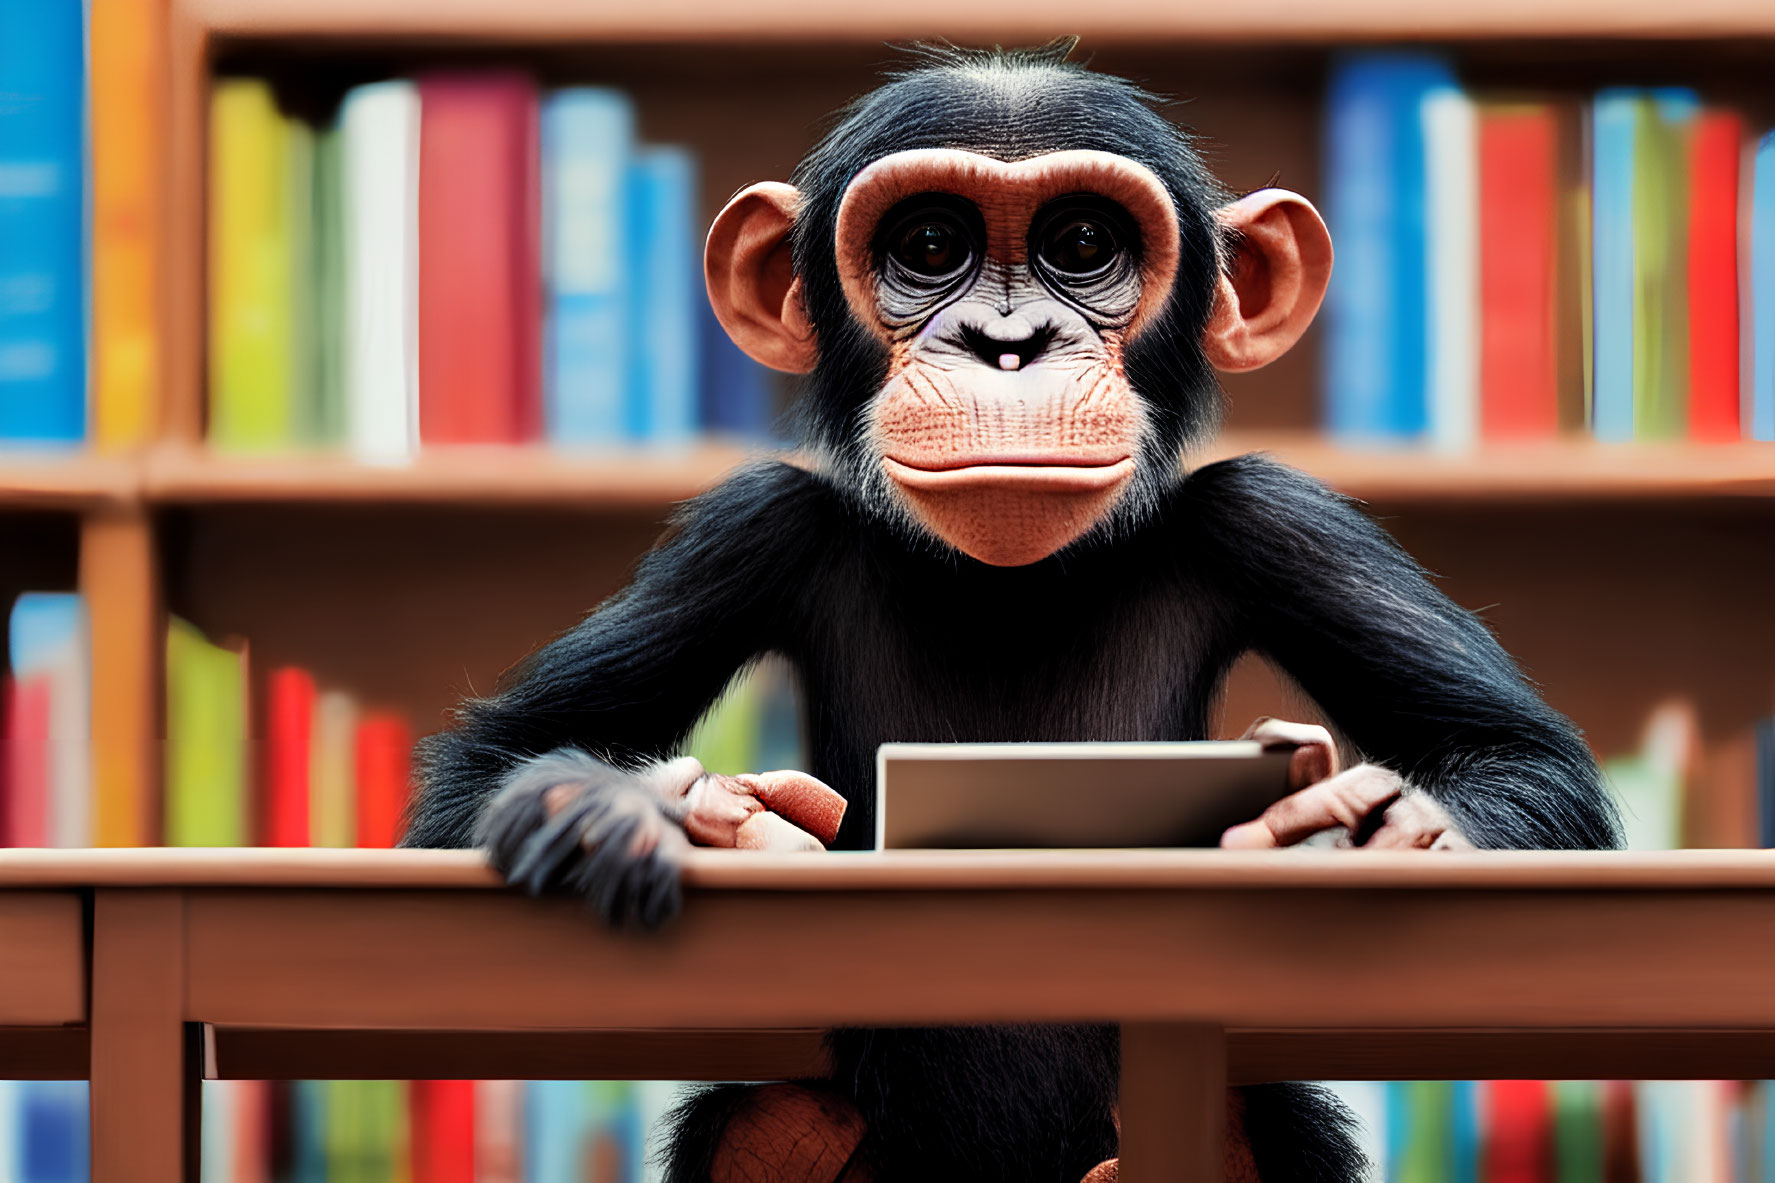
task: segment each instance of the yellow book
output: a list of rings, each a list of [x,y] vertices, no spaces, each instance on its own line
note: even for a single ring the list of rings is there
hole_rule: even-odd
[[[358,718],[357,705],[348,693],[336,691],[323,691],[317,698],[313,714],[311,746],[311,846],[349,848],[356,845],[356,801],[355,746]]]
[[[210,363],[209,438],[216,447],[232,450],[265,450],[287,446],[293,438],[293,412],[302,378],[297,345],[298,248],[305,248],[307,202],[297,203],[303,188],[296,175],[312,168],[312,132],[281,114],[268,84],[256,79],[218,79],[211,98],[210,228]]]
[[[167,730],[165,839],[168,846],[234,846],[246,843],[246,679],[244,654],[209,642],[195,626],[176,618],[169,623],[166,660],[167,698]]]
[[[142,444],[150,437],[156,420],[160,361],[156,323],[159,226],[162,208],[159,180],[162,158],[163,97],[159,47],[164,41],[165,0],[89,0],[89,78],[98,82],[90,87],[92,236],[92,417],[94,442],[101,448],[116,449]]]

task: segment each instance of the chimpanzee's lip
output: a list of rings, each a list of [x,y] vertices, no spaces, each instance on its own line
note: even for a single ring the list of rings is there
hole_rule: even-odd
[[[1108,463],[1090,464],[1068,463],[1069,458],[1019,458],[1005,461],[973,462],[936,468],[915,466],[884,456],[882,465],[888,476],[901,484],[915,489],[936,491],[994,485],[1041,485],[1052,489],[1084,492],[1110,488],[1132,476],[1135,465],[1131,457]]]

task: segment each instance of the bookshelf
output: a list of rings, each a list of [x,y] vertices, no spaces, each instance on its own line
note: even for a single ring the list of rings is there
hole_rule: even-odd
[[[1082,8],[1046,0],[959,10],[927,0],[839,5],[777,0],[741,7],[691,0],[615,7],[546,0],[152,0],[163,24],[163,93],[154,96],[167,150],[160,211],[160,403],[154,442],[136,454],[0,458],[0,545],[9,559],[0,590],[83,586],[93,598],[101,773],[153,814],[159,776],[161,613],[175,610],[211,632],[250,636],[257,662],[301,661],[326,680],[407,710],[422,731],[447,707],[617,588],[674,503],[709,487],[748,452],[710,443],[674,452],[436,451],[403,468],[370,468],[323,456],[219,457],[204,449],[206,102],[217,69],[317,78],[319,86],[431,64],[524,65],[546,84],[598,80],[633,93],[647,140],[688,142],[701,158],[704,214],[747,180],[784,176],[830,113],[891,59],[881,42],[933,36],[1014,44],[1077,30],[1097,65],[1191,100],[1178,114],[1205,134],[1215,170],[1235,188],[1278,181],[1313,195],[1318,187],[1322,88],[1329,54],[1346,45],[1420,41],[1450,47],[1477,85],[1587,87],[1622,78],[1699,83],[1763,123],[1775,123],[1764,63],[1775,20],[1766,4],[1706,0],[1677,9],[1647,0],[1421,5],[1365,0],[1329,5],[1290,0],[1191,6],[1124,0]],[[1367,502],[1459,602],[1484,611],[1504,642],[1604,753],[1630,748],[1650,704],[1677,693],[1696,699],[1712,741],[1743,728],[1775,696],[1775,649],[1761,591],[1775,574],[1775,451],[1754,445],[1605,447],[1577,441],[1458,454],[1343,450],[1317,435],[1318,340],[1315,334],[1271,369],[1228,379],[1229,427],[1208,456],[1267,450]],[[1226,724],[1289,705],[1275,681],[1247,668],[1236,676]]]

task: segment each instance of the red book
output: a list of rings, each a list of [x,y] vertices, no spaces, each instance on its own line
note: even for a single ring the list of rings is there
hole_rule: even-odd
[[[1741,118],[1733,112],[1707,110],[1695,120],[1691,142],[1692,184],[1690,188],[1688,242],[1689,354],[1689,419],[1691,435],[1698,440],[1720,441],[1741,439],[1739,370],[1738,231],[1739,167],[1745,132]]]
[[[1548,437],[1557,433],[1558,417],[1554,298],[1557,280],[1557,114],[1551,106],[1482,108],[1478,127],[1481,345],[1481,434],[1486,439]]]
[[[541,430],[541,311],[538,113],[535,86],[521,75],[448,75],[422,77],[419,200],[419,370],[420,434],[422,443],[517,443],[537,439]]]
[[[411,1183],[475,1183],[475,1081],[412,1081],[409,1089],[410,1107],[409,1112]]]
[[[51,775],[50,754],[52,675],[44,673],[10,681],[6,704],[6,757],[4,818],[0,818],[0,833],[4,833],[7,845],[18,847],[42,847],[49,843],[48,815]]]
[[[266,686],[266,727],[265,794],[262,842],[269,847],[307,847],[310,843],[310,809],[312,720],[317,688],[309,672],[291,666],[271,671]]]
[[[1556,1171],[1552,1108],[1548,1086],[1544,1081],[1487,1081],[1486,1085],[1486,1129],[1481,1178],[1482,1183],[1554,1183]]]
[[[392,848],[401,836],[410,783],[410,756],[413,740],[405,719],[387,714],[371,714],[364,717],[357,730],[355,760],[357,796],[357,845],[361,847]]]

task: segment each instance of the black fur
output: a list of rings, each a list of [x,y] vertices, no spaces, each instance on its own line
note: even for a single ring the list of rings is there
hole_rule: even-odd
[[[803,405],[816,471],[761,462],[685,507],[626,590],[521,665],[493,695],[464,703],[456,727],[420,745],[420,795],[405,844],[460,847],[484,839],[502,868],[532,890],[574,890],[614,918],[658,924],[679,906],[670,858],[623,859],[641,768],[672,753],[734,675],[763,653],[780,653],[797,668],[807,701],[812,771],[850,799],[837,846],[863,848],[873,835],[873,752],[885,740],[1181,740],[1207,737],[1225,671],[1242,653],[1260,652],[1303,686],[1356,747],[1438,800],[1479,847],[1606,847],[1618,844],[1618,823],[1591,756],[1570,724],[1543,704],[1482,624],[1438,593],[1421,569],[1352,504],[1305,476],[1253,455],[1185,472],[1173,458],[1214,426],[1220,397],[1198,341],[1223,253],[1211,211],[1222,195],[1185,137],[1134,86],[1063,62],[1068,43],[1030,52],[931,51],[925,64],[856,102],[796,172],[804,197],[792,245],[822,352]],[[955,554],[885,505],[858,425],[886,370],[882,347],[848,317],[834,271],[836,205],[850,176],[882,153],[921,146],[955,146],[1011,159],[1077,146],[1119,151],[1145,164],[1168,185],[1181,219],[1183,255],[1168,312],[1129,346],[1126,368],[1150,412],[1138,487],[1109,522],[1053,557],[1023,568],[992,568]],[[847,1032],[835,1037],[836,1087],[857,1101],[869,1125],[868,1151],[878,1182],[1074,1180],[1114,1150],[1115,1036],[1099,1028]],[[1344,1113],[1327,1095],[1299,1085],[1247,1090],[1247,1123],[1265,1183],[1342,1183],[1362,1173]],[[702,1181],[729,1094],[696,1100],[677,1125],[674,1183]],[[564,777],[583,797],[549,820],[540,793]]]

